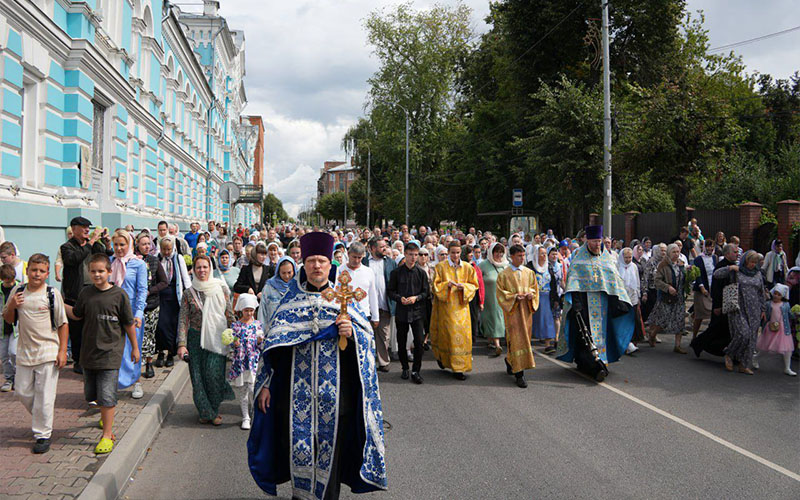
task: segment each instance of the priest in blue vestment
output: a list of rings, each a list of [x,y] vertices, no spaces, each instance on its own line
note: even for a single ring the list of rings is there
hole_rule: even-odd
[[[276,485],[291,481],[293,499],[337,499],[343,482],[356,494],[387,489],[382,408],[375,363],[375,344],[368,318],[354,302],[348,305],[349,319],[338,319],[340,304],[323,299],[321,292],[330,286],[329,277],[334,240],[327,233],[313,232],[299,238],[307,278],[305,282],[291,280],[288,290],[270,318],[262,348],[255,388],[257,406],[247,446],[250,471],[257,484],[268,494],[277,495]],[[347,348],[340,350],[338,340],[340,335],[347,337]]]
[[[607,364],[618,360],[625,351],[633,335],[635,324],[635,313],[614,259],[609,250],[603,247],[602,238],[603,226],[596,225],[585,227],[587,241],[573,255],[567,276],[564,303],[562,327],[558,342],[557,357],[564,362],[576,362],[578,370],[601,382],[608,376]],[[581,325],[586,326],[586,336],[581,333]],[[583,321],[578,321],[578,314]]]

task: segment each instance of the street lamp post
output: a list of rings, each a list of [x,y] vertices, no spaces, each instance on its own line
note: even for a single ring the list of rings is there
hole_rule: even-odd
[[[368,149],[368,161],[367,184],[367,192],[366,221],[366,227],[369,228],[370,226],[370,203],[371,171],[371,149],[368,143],[367,147]]]

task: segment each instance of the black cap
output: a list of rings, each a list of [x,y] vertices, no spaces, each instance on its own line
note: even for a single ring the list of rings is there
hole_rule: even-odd
[[[70,226],[80,226],[87,227],[91,226],[91,222],[87,219],[81,216],[78,216],[73,218],[70,223]]]

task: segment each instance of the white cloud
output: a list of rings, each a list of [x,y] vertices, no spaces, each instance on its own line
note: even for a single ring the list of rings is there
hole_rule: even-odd
[[[302,205],[315,194],[318,172],[325,160],[345,159],[339,145],[342,135],[361,113],[367,90],[366,81],[378,67],[367,42],[362,20],[374,9],[397,4],[402,0],[315,0],[299,1],[221,0],[221,15],[226,16],[230,28],[245,31],[247,71],[246,91],[250,101],[244,113],[263,116],[265,124],[266,189],[279,197],[290,214],[296,215]],[[749,0],[687,0],[689,10],[704,9],[713,47],[773,32],[793,25],[791,14],[797,11],[793,0],[775,0],[768,2],[753,2]],[[797,47],[800,43],[800,32],[739,48],[749,71],[758,71],[785,78],[797,69]],[[466,0],[465,4],[473,8],[474,26],[478,32],[486,30],[484,20],[489,10],[489,0]],[[432,0],[416,0],[415,6],[424,8],[433,4]],[[183,4],[182,8],[195,10],[202,7]],[[455,0],[439,0],[446,4],[455,4]]]

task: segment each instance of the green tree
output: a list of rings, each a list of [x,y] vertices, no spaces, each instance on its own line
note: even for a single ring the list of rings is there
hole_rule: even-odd
[[[289,221],[291,216],[286,212],[280,199],[272,193],[267,193],[262,201],[263,215],[266,220],[270,221],[271,214],[276,214],[277,221]]]
[[[346,149],[355,138],[361,177],[366,177],[366,144],[368,140],[372,154],[372,190],[376,215],[403,221],[405,202],[405,108],[408,112],[410,127],[410,217],[416,222],[435,223],[443,205],[442,200],[425,181],[426,174],[444,169],[444,157],[447,146],[445,139],[454,102],[454,87],[457,74],[457,63],[468,54],[472,37],[470,9],[461,3],[451,7],[439,5],[417,10],[408,2],[392,8],[374,11],[364,20],[367,38],[379,63],[378,71],[368,80],[368,115],[347,133],[342,142]]]
[[[647,175],[672,191],[675,210],[675,228],[685,225],[687,215],[686,208],[692,180],[699,176],[707,176],[732,150],[744,137],[744,131],[738,122],[733,103],[726,97],[742,83],[743,67],[740,60],[731,56],[708,55],[708,33],[702,26],[702,17],[697,20],[688,15],[684,24],[685,35],[680,44],[672,71],[658,83],[650,87],[629,87],[636,101],[635,114],[624,114],[621,120],[626,129],[616,150],[615,164],[636,174]]]
[[[317,202],[316,210],[325,220],[331,220],[342,221],[344,217],[345,201],[345,192],[336,192],[324,195]],[[351,201],[348,196],[348,212],[350,212]]]

